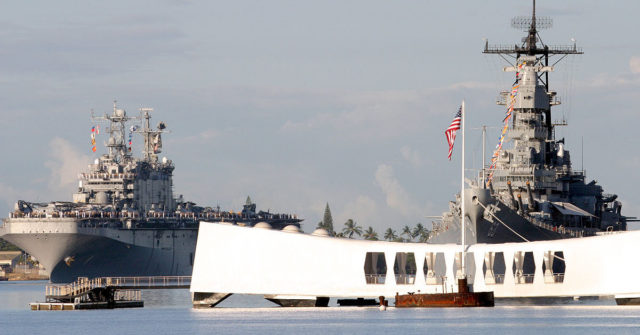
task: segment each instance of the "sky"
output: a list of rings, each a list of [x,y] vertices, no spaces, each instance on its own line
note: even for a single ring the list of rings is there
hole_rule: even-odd
[[[458,143],[450,162],[444,132],[463,98],[467,107],[467,166],[469,178],[482,166],[480,126],[488,125],[487,147],[495,146],[505,107],[494,104],[500,90],[509,90],[513,74],[501,72],[506,63],[496,55],[482,55],[485,38],[492,44],[518,44],[525,33],[509,27],[512,16],[530,16],[530,1],[302,1],[191,1],[185,0],[115,1],[0,1],[0,216],[5,217],[19,198],[30,201],[70,200],[77,187],[77,174],[104,151],[104,137],[98,137],[98,154],[90,151],[91,110],[99,115],[111,111],[114,100],[132,116],[142,107],[154,107],[153,122],[165,121],[171,133],[164,135],[164,155],[175,163],[174,192],[197,204],[238,211],[248,195],[257,203],[259,209],[298,214],[306,232],[312,232],[329,203],[337,230],[349,218],[365,228],[372,226],[380,235],[389,227],[396,230],[419,223],[431,228],[431,216],[442,214],[459,189],[460,153]],[[573,37],[586,54],[567,57],[556,65],[550,79],[563,104],[553,109],[554,120],[566,120],[569,126],[556,129],[556,138],[565,138],[575,169],[583,169],[609,193],[618,193],[625,215],[640,216],[640,160],[637,101],[640,84],[640,20],[640,1],[537,1],[538,16],[552,17],[553,27],[540,33],[548,45],[568,45]],[[134,140],[134,151],[141,152],[140,138]]]

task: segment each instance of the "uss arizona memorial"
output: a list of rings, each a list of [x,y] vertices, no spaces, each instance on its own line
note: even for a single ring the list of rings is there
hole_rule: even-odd
[[[474,244],[466,247],[465,262],[461,261],[461,245],[451,244],[403,243],[380,241],[365,241],[330,237],[322,230],[307,235],[295,229],[273,230],[268,228],[251,228],[225,224],[201,222],[197,244],[191,288],[194,307],[212,307],[232,294],[253,294],[280,301],[314,301],[318,298],[376,298],[380,296],[390,297],[411,292],[432,293],[457,292],[457,277],[463,263],[472,291],[493,291],[496,298],[577,297],[612,297],[620,304],[634,303],[640,296],[640,270],[637,259],[640,252],[640,231],[620,232],[585,238],[502,244]]]

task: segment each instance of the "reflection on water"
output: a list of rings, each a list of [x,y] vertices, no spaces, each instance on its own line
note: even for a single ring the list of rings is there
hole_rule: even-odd
[[[189,291],[185,289],[142,291],[146,308],[90,311],[28,311],[28,302],[44,300],[44,282],[0,282],[0,334],[38,334],[36,333],[93,334],[177,334],[259,334],[302,333],[306,335],[331,333],[346,334],[394,333],[407,334],[456,334],[461,332],[479,334],[511,333],[526,334],[552,333],[565,334],[640,333],[640,307],[628,306],[615,306],[611,300],[601,301],[596,300],[575,302],[569,305],[527,306],[499,304],[494,308],[442,309],[400,309],[390,308],[382,313],[376,307],[362,308],[354,307],[304,308],[294,309],[280,308],[258,296],[232,296],[222,303],[220,308],[195,310],[191,308]]]
[[[7,310],[24,310],[28,308],[30,302],[40,301],[44,301],[45,291],[45,286],[48,281],[2,281],[0,284],[0,311]]]

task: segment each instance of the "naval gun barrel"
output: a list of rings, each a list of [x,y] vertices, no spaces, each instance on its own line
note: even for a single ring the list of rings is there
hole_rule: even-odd
[[[528,202],[528,210],[531,211],[535,211],[536,209],[536,204],[534,200],[531,188],[530,183],[528,180],[526,183],[527,188]]]
[[[517,206],[513,191],[511,184],[511,181],[507,181],[508,190],[510,197],[511,202],[511,206],[514,208]]]
[[[524,210],[522,198],[519,192],[517,196],[518,203],[519,209],[518,207],[518,212],[520,215],[524,214]]]

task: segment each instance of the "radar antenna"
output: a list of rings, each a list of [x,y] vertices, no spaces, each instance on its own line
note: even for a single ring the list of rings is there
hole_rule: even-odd
[[[528,31],[528,35],[523,38],[523,44],[520,46],[489,45],[485,40],[485,48],[483,53],[490,54],[502,54],[511,55],[515,54],[516,58],[523,54],[530,55],[544,55],[547,59],[549,55],[558,55],[581,54],[583,53],[581,48],[578,49],[574,41],[573,45],[565,46],[549,46],[544,44],[539,37],[538,30],[546,29],[552,27],[552,22],[551,18],[545,17],[536,17],[535,4],[535,0],[533,0],[533,8],[531,17],[525,17],[521,16],[513,18],[510,25],[514,28]]]
[[[105,144],[109,148],[108,157],[115,162],[118,162],[129,159],[131,156],[127,149],[125,142],[125,136],[127,128],[126,125],[128,121],[139,121],[140,117],[134,117],[128,116],[125,110],[117,108],[117,101],[114,100],[113,105],[113,111],[110,115],[106,113],[102,116],[95,116],[92,110],[91,118],[96,123],[108,123],[107,131],[109,134],[109,138]]]
[[[158,161],[157,156],[162,150],[162,143],[161,134],[169,132],[166,128],[166,124],[163,122],[158,123],[156,130],[152,129],[150,124],[151,114],[153,112],[153,108],[140,108],[140,117],[143,121],[143,128],[135,132],[141,133],[144,139],[144,146],[143,153],[144,159],[148,162],[154,163]]]
[[[546,29],[552,27],[552,19],[545,17],[536,17],[536,1],[533,0],[533,8],[531,17],[525,17],[521,16],[513,18],[511,22],[512,27],[528,31],[528,34],[523,39],[522,45],[489,45],[488,40],[485,40],[485,47],[482,53],[489,54],[508,55],[516,59],[523,55],[536,56],[541,65],[545,66],[549,66],[549,56],[560,55],[560,60],[568,55],[577,54],[583,54],[582,48],[577,47],[574,39],[572,39],[573,45],[564,45],[550,46],[543,43],[538,34],[538,29]],[[549,90],[548,77],[548,72],[544,72],[545,77],[543,81],[547,90]]]

